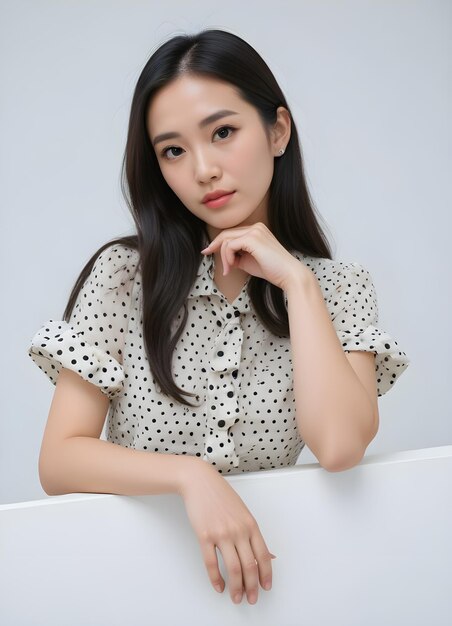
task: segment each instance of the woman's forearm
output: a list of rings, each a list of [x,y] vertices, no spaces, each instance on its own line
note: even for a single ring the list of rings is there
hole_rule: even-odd
[[[311,271],[302,269],[288,282],[287,295],[297,420],[300,435],[323,466],[334,471],[348,468],[359,463],[365,451],[368,434],[374,423],[373,407],[365,389],[347,359],[338,338],[316,277]]]
[[[60,495],[70,493],[106,493],[124,495],[144,495],[170,493],[182,494],[185,483],[189,477],[192,464],[206,463],[201,458],[190,456],[150,452],[127,448],[114,443],[91,437],[82,436],[67,438],[51,450],[41,450],[39,465],[39,473],[42,487],[48,495]]]

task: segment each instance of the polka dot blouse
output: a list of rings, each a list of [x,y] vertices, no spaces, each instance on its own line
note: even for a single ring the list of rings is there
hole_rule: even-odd
[[[188,398],[196,407],[188,407],[163,394],[149,368],[143,342],[141,306],[142,287],[138,251],[121,244],[113,244],[100,253],[79,294],[69,322],[49,319],[32,339],[28,354],[55,385],[62,366],[71,370],[101,389],[110,400],[106,431],[108,440],[126,447],[153,452],[198,456],[214,465],[220,473],[229,474],[290,466],[295,464],[304,445],[297,428],[290,341],[272,334],[260,322],[244,287],[232,305],[216,287],[214,281],[214,255],[202,257],[198,275],[187,298],[188,320],[174,352],[172,369],[175,381],[181,388],[196,393],[196,398]],[[292,250],[292,255],[311,269],[318,279],[328,310],[344,351],[359,350],[376,353],[375,372],[379,397],[387,392],[409,364],[409,359],[390,335],[377,326],[378,316],[376,292],[369,272],[358,263],[314,258]],[[177,327],[183,316],[183,306],[175,323]]]

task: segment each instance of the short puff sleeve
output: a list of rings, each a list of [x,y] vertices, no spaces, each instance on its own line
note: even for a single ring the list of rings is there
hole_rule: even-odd
[[[332,318],[333,323],[344,352],[356,351],[371,351],[375,353],[375,366],[378,397],[384,395],[392,386],[409,365],[410,361],[406,354],[400,347],[397,341],[378,325],[378,306],[376,290],[371,275],[368,270],[358,263],[353,262],[347,263],[333,261],[335,278],[333,291],[327,302]]]
[[[97,258],[76,299],[69,321],[49,319],[33,336],[28,351],[30,357],[55,385],[62,367],[74,371],[87,381],[97,386],[110,399],[118,397],[124,390],[124,372],[122,364],[122,355],[130,311],[133,286],[138,260],[138,251],[121,244],[113,244],[102,251]]]

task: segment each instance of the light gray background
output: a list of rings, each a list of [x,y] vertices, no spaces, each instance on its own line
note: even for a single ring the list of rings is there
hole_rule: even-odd
[[[369,269],[377,289],[381,327],[392,335],[412,361],[393,389],[380,399],[380,430],[366,454],[381,453],[452,444],[451,407],[451,273],[450,255],[451,205],[452,3],[444,0],[404,1],[229,1],[225,7],[215,7],[212,2],[43,1],[0,1],[0,151],[2,300],[1,313],[3,358],[1,368],[0,503],[7,503],[44,498],[37,470],[40,446],[54,387],[27,355],[30,339],[48,318],[60,319],[76,277],[89,257],[106,240],[133,232],[133,222],[120,192],[119,177],[131,98],[139,73],[152,52],[172,35],[207,28],[222,28],[239,35],[256,48],[270,66],[285,93],[299,131],[311,193],[325,223],[336,259],[359,262]],[[316,457],[305,447],[298,463],[316,462]]]

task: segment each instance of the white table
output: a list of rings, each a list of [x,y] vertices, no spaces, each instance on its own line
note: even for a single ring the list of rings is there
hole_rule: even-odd
[[[5,626],[117,626],[157,625],[238,626],[243,624],[265,626],[445,626],[452,623],[452,445],[382,455],[366,456],[358,466],[344,472],[330,473],[317,464],[298,465],[293,468],[242,474],[227,478],[253,513],[269,548],[277,557],[273,562],[273,589],[267,592],[260,588],[257,604],[249,606],[245,596],[238,606],[230,600],[227,574],[219,551],[220,568],[227,585],[222,595],[215,592],[210,584],[196,537],[187,518],[182,499],[178,495],[124,496],[100,494],[74,494],[0,506],[0,623]]]

